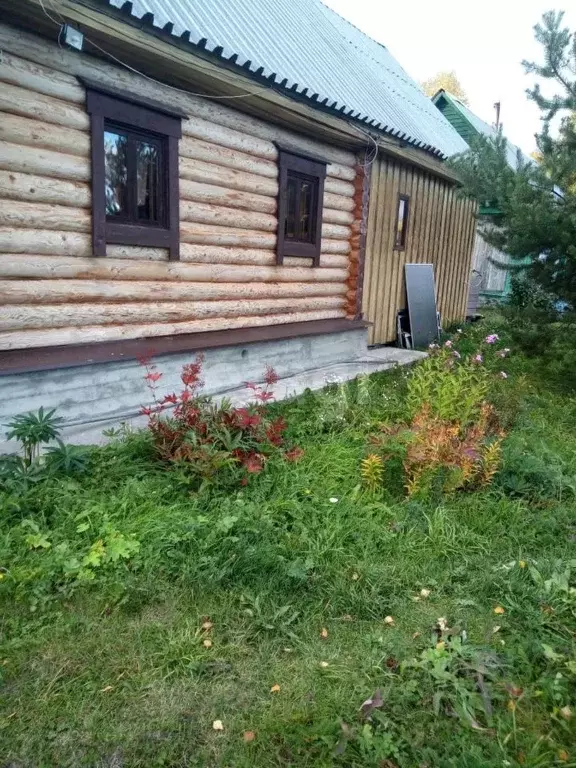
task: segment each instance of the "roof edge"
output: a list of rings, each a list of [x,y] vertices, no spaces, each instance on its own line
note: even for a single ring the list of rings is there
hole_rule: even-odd
[[[228,58],[224,56],[222,46],[216,45],[210,50],[207,46],[207,38],[201,38],[197,43],[190,39],[190,31],[186,31],[181,35],[174,34],[172,21],[160,28],[154,25],[154,14],[148,13],[140,18],[133,13],[133,5],[130,0],[126,0],[120,9],[111,4],[110,0],[80,0],[75,4],[98,9],[106,15],[138,28],[145,32],[178,47],[190,50],[223,66],[283,95],[294,101],[306,104],[316,110],[347,121],[363,128],[369,127],[379,134],[391,136],[403,143],[440,160],[447,160],[447,155],[437,148],[396,129],[385,126],[368,115],[363,115],[345,105],[335,106],[339,103],[335,100],[330,103],[330,96],[319,101],[319,94],[313,93],[306,87],[295,84],[288,86],[287,80],[277,73],[267,76],[263,74],[263,68],[249,60],[242,64],[237,62],[240,53],[235,53]]]

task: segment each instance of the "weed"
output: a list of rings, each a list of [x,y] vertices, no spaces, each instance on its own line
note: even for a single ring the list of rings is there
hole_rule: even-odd
[[[502,465],[489,484],[461,493],[403,496],[405,444],[384,463],[381,483],[374,491],[357,477],[367,444],[380,425],[411,424],[406,409],[407,390],[420,369],[395,370],[284,402],[266,404],[265,418],[284,420],[283,445],[266,455],[265,468],[242,487],[243,467],[215,474],[212,482],[192,481],[187,465],[160,459],[152,431],[121,431],[109,445],[85,450],[85,471],[75,471],[73,462],[16,492],[1,483],[0,582],[2,692],[0,753],[7,764],[52,766],[119,765],[129,768],[180,766],[402,768],[424,765],[466,768],[500,768],[505,764],[534,768],[575,762],[575,676],[576,500],[570,488],[576,468],[575,408],[572,396],[551,389],[536,361],[518,353],[504,359],[508,380],[500,378],[505,341],[488,345],[487,336],[509,337],[505,319],[495,316],[458,334],[458,353],[473,358],[481,347],[489,386],[484,396],[509,431],[502,445]],[[467,403],[456,414],[464,421],[458,440],[477,424],[482,407]],[[521,376],[528,380],[505,417],[501,409]],[[305,451],[298,462],[286,462],[283,452],[295,443]],[[441,402],[452,401],[442,383]],[[429,420],[443,419],[431,406]],[[442,347],[446,360],[455,348]]]
[[[7,436],[7,440],[16,439],[22,444],[24,463],[29,466],[39,455],[41,445],[48,443],[59,436],[59,428],[63,421],[61,417],[55,416],[55,409],[45,411],[42,406],[36,413],[32,412],[15,416],[7,426],[9,430]]]

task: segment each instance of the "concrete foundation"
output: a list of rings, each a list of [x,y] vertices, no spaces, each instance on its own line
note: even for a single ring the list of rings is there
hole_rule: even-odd
[[[360,329],[345,332],[217,348],[206,351],[203,371],[204,393],[230,399],[236,404],[248,401],[250,397],[244,386],[245,381],[261,382],[266,364],[273,366],[281,379],[275,389],[276,399],[284,399],[302,393],[306,388],[319,389],[332,382],[350,380],[359,375],[386,369],[398,364],[408,364],[422,357],[424,353],[393,348],[367,349],[367,331]],[[59,415],[65,418],[64,441],[76,443],[100,443],[105,441],[101,431],[127,422],[136,428],[146,422],[139,414],[140,406],[149,404],[150,395],[143,378],[145,371],[137,361],[123,361],[28,373],[0,376],[0,452],[15,451],[16,445],[5,440],[7,422],[16,414],[43,408],[57,408]],[[158,356],[154,361],[162,375],[157,392],[163,394],[181,389],[180,373],[183,365],[195,358],[193,353]]]

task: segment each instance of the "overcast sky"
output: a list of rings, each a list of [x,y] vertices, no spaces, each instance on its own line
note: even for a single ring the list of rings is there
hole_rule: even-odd
[[[534,76],[524,74],[521,59],[539,60],[540,47],[534,40],[533,28],[546,10],[566,10],[565,21],[572,30],[576,30],[576,0],[562,0],[562,5],[554,4],[554,0],[485,0],[473,3],[468,0],[324,0],[324,2],[377,41],[385,45],[409,74],[419,82],[443,70],[454,70],[468,95],[472,111],[491,124],[494,120],[494,102],[501,101],[501,118],[506,136],[528,153],[535,149],[534,133],[539,129],[539,109],[525,97],[525,89],[533,84]]]

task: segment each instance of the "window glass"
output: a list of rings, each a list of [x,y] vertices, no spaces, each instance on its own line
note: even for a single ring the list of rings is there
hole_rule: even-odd
[[[315,193],[317,182],[298,175],[289,173],[287,177],[286,204],[285,237],[295,241],[309,243],[313,242],[315,206]]]
[[[128,191],[128,165],[127,154],[128,136],[114,131],[106,130],[104,134],[105,179],[106,216],[125,218],[129,217]]]
[[[287,199],[286,210],[285,233],[285,238],[295,239],[297,236],[297,231],[296,224],[297,218],[296,211],[297,189],[298,183],[296,178],[288,176],[287,183]]]
[[[141,221],[159,222],[160,218],[160,155],[158,147],[154,144],[142,141],[136,141],[136,159],[137,169],[136,178],[137,218]]]
[[[404,248],[406,244],[408,221],[409,201],[406,196],[399,196],[398,207],[396,230],[395,237],[395,248]]]
[[[300,237],[302,241],[310,242],[312,238],[312,215],[313,185],[308,181],[302,181],[300,189],[300,209],[299,213]]]

